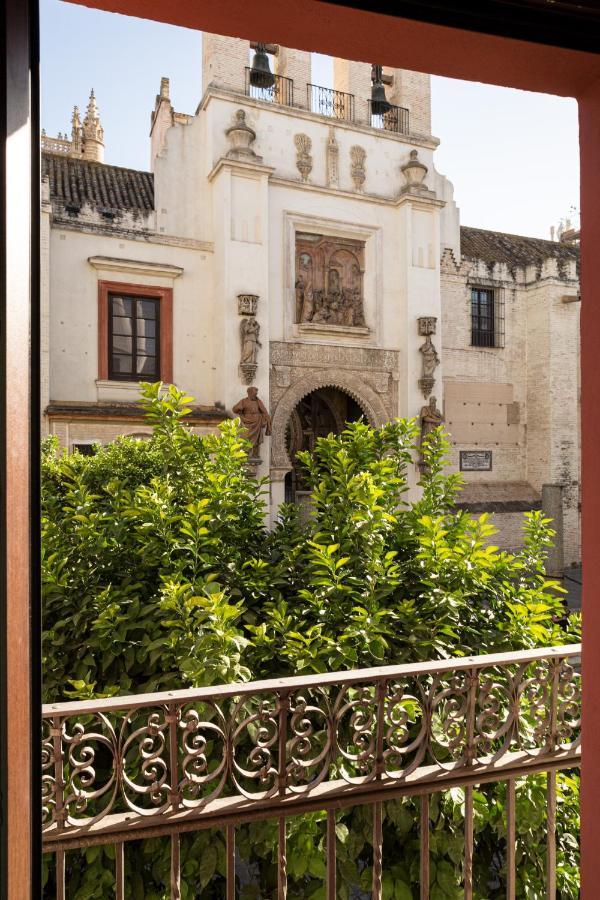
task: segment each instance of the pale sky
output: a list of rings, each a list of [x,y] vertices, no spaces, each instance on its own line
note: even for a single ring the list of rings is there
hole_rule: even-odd
[[[435,157],[437,169],[453,182],[462,224],[546,238],[550,228],[579,208],[579,175],[577,106],[574,100],[436,77],[432,79],[432,132],[442,141]],[[172,102],[177,111],[194,113],[201,96],[201,33],[89,9],[56,0],[41,0],[42,124],[49,135],[69,131],[73,104],[85,111],[90,89],[94,88],[105,135],[105,162],[146,170],[149,166],[149,119],[162,76],[170,77]],[[332,60],[314,55],[312,81],[331,87]]]

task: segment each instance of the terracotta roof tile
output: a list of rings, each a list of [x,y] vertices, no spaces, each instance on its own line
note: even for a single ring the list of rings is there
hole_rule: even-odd
[[[540,266],[547,258],[556,258],[560,265],[572,260],[579,261],[579,248],[573,245],[554,241],[461,226],[461,255],[466,258],[482,260],[491,265],[495,263],[506,263],[511,269],[531,265]]]
[[[114,210],[129,210],[147,213],[154,209],[154,186],[152,173],[108,165],[102,163],[42,152],[42,177],[49,177],[51,200],[68,205],[82,206],[87,204],[93,207]]]

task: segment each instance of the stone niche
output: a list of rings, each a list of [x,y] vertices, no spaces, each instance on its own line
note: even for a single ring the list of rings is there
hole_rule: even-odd
[[[368,334],[369,330],[365,322],[363,290],[365,243],[357,240],[301,232],[297,232],[295,244],[295,302],[294,321],[304,331],[327,331],[350,330],[354,333]]]

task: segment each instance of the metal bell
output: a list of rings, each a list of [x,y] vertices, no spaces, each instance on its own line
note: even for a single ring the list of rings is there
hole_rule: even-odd
[[[371,110],[373,115],[385,115],[392,107],[386,97],[385,90],[382,79],[382,66],[373,66],[373,80],[371,98]]]
[[[261,43],[257,43],[249,75],[249,80],[251,85],[258,88],[268,88],[273,86],[275,82],[275,76],[271,71],[265,45]]]

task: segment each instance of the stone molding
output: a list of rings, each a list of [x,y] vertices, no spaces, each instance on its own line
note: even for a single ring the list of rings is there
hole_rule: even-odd
[[[130,274],[148,275],[164,277],[174,279],[180,276],[184,271],[183,267],[171,264],[103,256],[89,256],[87,262],[95,269],[99,271],[109,271],[126,272]]]

